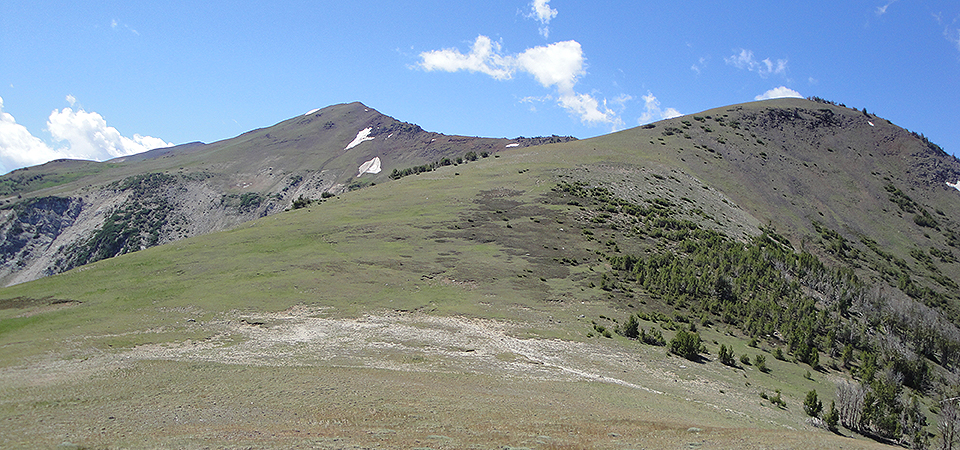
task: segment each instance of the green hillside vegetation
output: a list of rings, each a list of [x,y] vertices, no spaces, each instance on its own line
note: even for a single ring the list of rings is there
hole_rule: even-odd
[[[960,331],[956,221],[944,212],[960,210],[960,193],[944,184],[960,178],[960,162],[931,147],[928,141],[873,116],[824,101],[786,99],[721,108],[586,140],[504,149],[482,158],[482,150],[400,161],[361,189],[349,190],[229,229],[128,253],[117,248],[145,247],[165,208],[150,184],[162,178],[153,170],[119,179],[114,189],[140,192],[109,221],[127,241],[102,240],[83,251],[121,254],[0,291],[0,429],[11,446],[55,446],[66,441],[89,447],[308,447],[553,448],[670,447],[879,448],[887,444],[920,447],[936,445],[943,434],[941,400],[956,395]],[[224,147],[164,177],[196,177],[213,164]],[[236,209],[272,200],[267,194],[222,198]]]

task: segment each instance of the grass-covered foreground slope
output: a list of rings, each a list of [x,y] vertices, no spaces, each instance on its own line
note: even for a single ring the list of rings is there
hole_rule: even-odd
[[[782,101],[727,108],[585,141],[518,149],[364,188],[237,227],[109,259],[0,291],[0,435],[10,447],[53,447],[65,441],[87,447],[462,448],[612,448],[667,447],[865,448],[881,446],[863,434],[906,444],[936,442],[938,402],[954,382],[956,330],[950,311],[957,293],[934,278],[958,279],[955,260],[908,261],[914,246],[928,255],[953,253],[946,214],[958,194],[896,171],[904,158],[875,158],[874,177],[853,177],[862,165],[837,158],[832,177],[812,178],[815,169],[762,168],[773,161],[829,161],[785,138],[775,146],[778,127],[750,122],[747,116],[764,117],[773,109],[829,110],[850,123],[863,113],[823,103]],[[847,382],[868,398],[865,420],[844,412],[835,434],[806,413],[803,402],[814,390],[824,408],[843,405],[836,386]],[[914,318],[909,311],[934,315],[928,350],[903,332]],[[884,185],[893,184],[920,209],[931,212],[940,229],[917,224]],[[899,225],[860,216],[873,205],[905,223]],[[830,193],[834,183],[860,183],[870,194],[851,189]],[[904,273],[920,291],[915,298],[900,289]],[[785,196],[766,177],[808,194]],[[784,124],[808,129],[802,111]],[[873,198],[847,208],[849,194]],[[733,141],[748,136],[764,149]],[[877,315],[895,303],[905,310]],[[845,125],[829,129],[838,141]],[[899,273],[882,272],[884,260]]]

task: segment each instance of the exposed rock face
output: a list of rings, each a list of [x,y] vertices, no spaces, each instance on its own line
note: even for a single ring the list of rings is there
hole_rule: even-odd
[[[83,202],[80,198],[44,197],[29,200],[1,213],[3,224],[0,228],[0,268],[4,276],[29,270],[39,258],[48,252],[53,243],[59,239],[65,230],[72,227],[83,210]]]
[[[0,212],[0,278],[4,285],[16,284],[59,273],[96,261],[197,235],[226,229],[244,222],[285,210],[297,197],[320,198],[321,194],[335,188],[333,179],[320,173],[305,178],[301,176],[288,177],[272,192],[225,193],[206,181],[203,176],[151,173],[130,177],[98,189],[65,197],[53,196],[29,199]]]

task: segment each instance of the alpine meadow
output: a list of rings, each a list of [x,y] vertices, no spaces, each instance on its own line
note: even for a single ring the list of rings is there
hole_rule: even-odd
[[[0,447],[9,448],[806,448],[952,448],[960,442],[960,161],[918,132],[907,130],[863,108],[812,97],[774,99],[720,107],[586,139],[555,135],[509,139],[447,135],[389,117],[362,103],[337,104],[226,140],[162,148],[100,162],[62,159],[0,176]]]

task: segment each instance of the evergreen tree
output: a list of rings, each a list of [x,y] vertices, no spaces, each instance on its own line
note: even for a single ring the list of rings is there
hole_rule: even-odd
[[[806,414],[812,417],[819,417],[822,410],[822,403],[818,398],[816,390],[810,390],[807,394],[803,404],[804,410]]]

